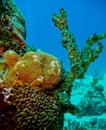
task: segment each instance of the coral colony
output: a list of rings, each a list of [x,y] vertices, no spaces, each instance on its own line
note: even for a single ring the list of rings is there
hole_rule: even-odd
[[[88,37],[83,48],[81,52],[79,52],[74,35],[69,31],[66,16],[66,12],[64,9],[60,9],[60,15],[53,14],[52,19],[56,27],[61,31],[62,37],[62,45],[67,49],[68,53],[68,57],[70,61],[70,72],[66,72],[62,65],[61,61],[55,57],[45,52],[36,50],[32,47],[28,48],[25,41],[26,35],[25,22],[23,17],[13,1],[11,0],[1,0],[0,3],[0,130],[16,130],[20,129],[21,130],[59,130],[63,129],[63,124],[64,116],[63,118],[65,112],[69,112],[73,115],[77,114],[81,110],[74,105],[70,102],[70,98],[74,80],[79,78],[83,78],[84,74],[87,70],[90,64],[97,59],[100,53],[102,52],[103,46],[100,40],[106,38],[106,33],[99,34],[95,34],[90,37]],[[97,47],[94,49],[92,49],[92,46],[97,43]],[[81,113],[82,115],[85,113]]]

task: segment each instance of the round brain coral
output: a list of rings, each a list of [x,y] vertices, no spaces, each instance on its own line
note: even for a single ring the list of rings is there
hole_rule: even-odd
[[[13,50],[9,50],[5,52],[3,56],[4,60],[8,66],[8,67],[12,67],[17,61],[19,57],[17,53]]]
[[[39,57],[33,54],[34,58],[33,56],[33,60],[31,56],[30,56],[27,58],[22,58],[21,60],[17,61],[15,65],[10,69],[8,69],[8,71],[5,77],[4,84],[7,86],[13,86],[15,84],[23,84],[27,83],[30,84],[34,81],[38,79],[40,77],[42,77],[42,62],[41,62]],[[31,54],[29,54],[30,52],[25,55]]]
[[[16,64],[14,68],[15,70],[14,74],[16,75],[17,79],[21,80],[23,83],[27,83],[30,84],[39,77],[43,76],[42,75],[42,69],[41,64],[42,64],[37,58],[36,61],[30,61],[30,62],[26,60],[21,61]]]
[[[36,52],[30,51],[26,53],[21,57],[19,61],[18,59],[14,66],[10,69],[8,69],[8,71],[5,77],[4,81],[3,81],[6,86],[14,86],[16,84],[26,84],[26,83],[33,86],[36,86],[41,85],[39,86],[45,89],[54,89],[57,84],[58,84],[61,79],[62,73],[62,68],[61,64],[59,60],[53,56],[43,52],[42,51],[38,52]],[[4,60],[6,56],[7,51],[4,56]],[[10,55],[10,59],[12,59],[12,57],[14,56]],[[7,62],[6,62],[7,64],[9,63]]]

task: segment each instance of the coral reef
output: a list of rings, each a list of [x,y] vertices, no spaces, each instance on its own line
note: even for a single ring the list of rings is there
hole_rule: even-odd
[[[64,118],[65,118],[63,130],[105,130],[106,122],[106,117],[105,119],[106,115],[98,117],[96,116],[86,117],[78,118],[68,113],[66,114],[65,114]]]
[[[102,85],[99,84],[95,86],[90,92],[90,89],[84,97],[83,97],[78,105],[78,106],[80,109],[80,113],[77,115],[81,117],[82,116],[91,116],[95,115],[95,116],[104,114],[106,111],[106,99],[104,94],[103,93],[104,90]]]
[[[12,49],[16,51],[17,52],[23,53],[22,52],[22,50],[20,50],[26,46],[25,40],[26,36],[25,22],[23,17],[19,10],[17,8],[13,1],[14,0],[4,0],[6,1],[1,1],[0,4],[0,56],[2,56],[2,54],[5,50]]]
[[[78,106],[80,110],[75,116],[69,113],[66,113],[64,116],[64,124],[63,129],[66,130],[99,130],[105,130],[106,122],[106,95],[105,97],[106,90],[104,90],[103,83],[105,80],[105,79],[101,81],[99,80],[97,84],[93,87],[92,87],[90,83],[92,79],[92,77],[88,77],[88,79],[85,78],[81,81],[83,82],[76,81],[75,81],[74,85],[75,85],[74,87],[78,86],[77,87],[79,87],[79,89],[77,88],[73,88],[71,97],[71,101],[76,105]],[[79,98],[78,99],[80,100],[75,103],[75,99]],[[77,95],[81,95],[79,97],[75,96]],[[78,84],[78,83],[79,82],[79,85]]]
[[[1,55],[0,62],[0,105],[2,106],[0,109],[0,130],[19,130],[17,129],[25,130],[39,130],[37,129],[46,130],[62,130],[63,124],[63,118],[64,112],[69,112],[73,114],[80,113],[81,107],[85,105],[82,104],[78,107],[72,104],[70,100],[70,95],[73,87],[73,83],[75,79],[83,77],[89,66],[91,62],[95,61],[98,57],[102,50],[103,46],[99,41],[106,37],[106,33],[99,34],[95,34],[87,39],[84,47],[81,52],[79,52],[74,36],[68,29],[68,26],[66,16],[66,12],[64,9],[60,9],[60,16],[53,14],[53,20],[54,24],[58,27],[62,34],[62,42],[63,46],[67,49],[71,67],[70,72],[66,72],[61,63],[57,58],[49,54],[38,50],[32,47],[34,46],[27,47],[25,41],[26,30],[25,29],[25,22],[23,17],[12,0],[2,0],[0,3],[0,35],[1,33],[0,40],[0,57]],[[95,87],[92,89],[101,90],[102,93],[102,88]],[[101,93],[100,98],[104,98],[103,99],[105,103],[104,97]],[[95,48],[91,48],[95,44],[98,46]],[[106,110],[104,109],[100,111],[102,113]],[[87,102],[91,98],[87,97]],[[101,106],[105,105],[100,102]],[[92,93],[90,96],[94,96]],[[92,109],[94,106],[92,104]],[[101,108],[98,106],[99,110]],[[91,113],[91,110],[88,111]]]

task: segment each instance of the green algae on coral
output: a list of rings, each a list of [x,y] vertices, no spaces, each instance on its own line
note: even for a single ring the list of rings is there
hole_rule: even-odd
[[[12,49],[16,51],[17,52],[19,52],[20,49],[24,47],[26,43],[25,44],[26,34],[25,23],[24,19],[22,15],[18,9],[13,1],[14,0],[5,0],[5,2],[3,1],[1,1],[0,8],[0,35],[1,33],[0,38],[0,48],[3,47],[4,49],[2,50],[3,52],[8,49]]]

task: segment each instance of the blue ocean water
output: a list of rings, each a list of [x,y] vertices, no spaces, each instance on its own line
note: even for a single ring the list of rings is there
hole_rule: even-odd
[[[37,1],[31,0],[15,0],[16,3],[19,8],[24,16],[26,21],[27,37],[26,41],[28,45],[34,45],[36,49],[40,49],[53,55],[59,58],[63,63],[65,69],[69,71],[70,67],[69,61],[67,55],[67,51],[62,47],[61,40],[61,36],[59,31],[54,25],[52,21],[52,14],[54,13],[58,13],[60,8],[65,8],[67,11],[67,16],[68,22],[70,29],[71,32],[73,32],[76,38],[79,49],[81,49],[84,45],[84,43],[87,37],[92,35],[94,32],[99,33],[106,32],[106,1],[104,0],[79,0],[81,1],[75,0],[66,0],[68,1],[62,0],[58,0],[60,1],[55,0],[51,1],[52,0],[41,0]],[[102,72],[106,72],[106,60],[105,56],[106,50],[106,40],[103,40],[104,46],[103,52],[101,53],[99,58],[93,63],[90,66],[87,73],[92,74],[92,72],[96,69]]]

